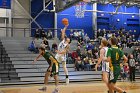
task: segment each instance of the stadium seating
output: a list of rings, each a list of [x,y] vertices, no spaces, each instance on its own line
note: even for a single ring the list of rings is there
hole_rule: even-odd
[[[19,80],[17,80],[17,84],[19,82],[21,83],[19,84],[27,82],[28,83],[43,83],[43,81],[46,69],[47,69],[48,65],[44,58],[39,59],[39,61],[34,64],[32,64],[34,58],[38,55],[31,52],[27,50],[29,49],[27,48],[32,39],[30,38],[1,38],[2,43],[5,48],[6,52],[8,55],[7,59],[8,58],[10,58],[11,66],[12,64],[14,70],[9,72],[11,73],[15,71],[17,75],[15,78],[19,78]],[[67,64],[67,65],[69,72],[70,81],[80,81],[97,80],[101,80],[101,72],[85,71],[75,71],[74,64]],[[65,76],[63,70],[62,65],[60,65],[60,71],[59,78],[61,82],[64,82]],[[71,49],[70,50],[76,49],[76,41],[73,41],[71,45]],[[52,45],[53,41],[54,40],[49,40],[50,46]],[[40,41],[37,41],[38,45],[40,44]],[[5,72],[7,71],[3,71],[3,73]],[[13,73],[12,75],[14,75]],[[52,80],[51,82],[53,82]],[[15,81],[14,82],[15,84]]]
[[[33,38],[9,38],[5,37],[7,38],[1,38],[1,39],[3,46],[4,47],[6,52],[5,55],[7,55],[7,59],[6,63],[8,67],[8,69],[4,69],[0,71],[0,82],[5,83],[11,83],[22,84],[39,83],[43,83],[43,81],[46,69],[47,69],[48,65],[44,58],[40,58],[39,61],[34,64],[32,64],[32,63],[34,59],[38,54],[35,54],[27,50],[29,49],[27,48],[32,39]],[[70,82],[87,81],[85,82],[90,81],[101,80],[101,71],[75,71],[74,64],[67,64],[68,70],[69,70],[69,74]],[[59,78],[61,82],[64,82],[65,80],[65,75],[61,64],[60,67],[60,71]],[[71,45],[71,49],[70,50],[76,49],[76,41],[73,41]],[[136,78],[139,79],[140,77],[140,73],[137,72],[136,74]],[[52,45],[53,41],[54,40],[49,40],[50,46]],[[40,40],[36,42],[39,45],[41,41]],[[0,63],[1,64],[0,69],[2,69],[2,63]],[[54,82],[54,80],[49,81],[52,82]]]

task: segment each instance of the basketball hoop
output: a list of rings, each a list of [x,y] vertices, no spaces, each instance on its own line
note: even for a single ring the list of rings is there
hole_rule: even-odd
[[[78,18],[84,18],[85,14],[86,6],[86,2],[79,2],[79,3],[75,5],[75,16]]]

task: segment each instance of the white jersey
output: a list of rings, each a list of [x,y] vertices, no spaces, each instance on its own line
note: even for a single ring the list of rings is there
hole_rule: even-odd
[[[102,61],[102,71],[109,72],[109,62],[107,62],[103,60]],[[108,47],[103,47],[103,48],[105,51],[104,57],[108,56],[107,55],[108,49]]]
[[[65,40],[62,40],[58,46],[58,51],[62,51],[67,47],[68,43],[65,43]]]
[[[65,54],[61,54],[57,53],[55,57],[58,61],[58,62],[62,62],[62,61],[66,62],[66,52]],[[61,41],[58,46],[58,51],[62,52],[60,51],[62,51],[67,47],[68,43],[65,43],[65,39]]]

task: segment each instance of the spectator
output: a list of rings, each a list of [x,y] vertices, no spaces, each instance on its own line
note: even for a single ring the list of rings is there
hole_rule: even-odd
[[[39,33],[39,29],[36,29],[35,36],[35,38],[39,39],[40,35]]]
[[[87,54],[87,51],[86,50],[82,52],[81,54],[81,58],[83,61],[85,57],[86,59]]]
[[[68,53],[67,63],[70,64],[74,64],[73,60],[72,59],[72,54],[70,53]]]
[[[92,51],[93,50],[88,50],[87,55],[88,58],[93,58]]]
[[[82,30],[81,36],[84,40],[85,33],[84,32],[84,30]]]
[[[81,47],[79,45],[76,50],[76,51],[79,57],[81,54]]]
[[[125,80],[128,80],[129,74],[129,68],[128,63],[125,63],[124,66],[124,68]]]
[[[42,30],[42,32],[41,36],[43,39],[48,37],[46,36],[48,35],[46,35],[44,30]]]
[[[54,54],[56,49],[57,51],[57,43],[55,41],[52,45],[52,51]]]
[[[79,46],[83,45],[84,41],[83,43],[83,38],[80,36],[79,35],[78,41],[78,45],[81,45]]]
[[[69,35],[70,39],[74,39],[74,37],[73,30],[70,31],[70,37]]]
[[[50,30],[48,30],[47,35],[47,39],[52,39],[53,37],[52,31]]]
[[[89,42],[86,47],[87,50],[92,50],[94,46],[90,43],[92,42]]]
[[[83,70],[84,68],[83,62],[82,61],[80,57],[79,55],[75,62],[75,66],[77,71],[79,71],[79,69]]]
[[[130,54],[128,58],[130,58],[128,60],[129,64],[130,74],[130,79],[131,83],[133,81],[135,81],[135,67],[136,63],[134,58],[132,54]]]
[[[109,30],[109,34],[108,32],[107,37],[108,39],[112,37],[112,34]]]
[[[85,59],[84,57],[84,62],[85,70],[90,71],[91,70],[91,66],[89,62],[89,58],[87,56]]]
[[[78,54],[75,49],[72,53],[72,58],[75,64],[75,61],[78,56]]]
[[[87,34],[85,34],[84,38],[86,45],[90,40],[90,39]]]
[[[97,38],[101,37],[100,36],[100,33],[101,29],[98,29],[97,32]]]
[[[81,38],[82,33],[80,30],[78,33],[79,38],[80,36]]]
[[[140,52],[138,48],[139,47],[135,47],[134,51],[133,52],[134,59],[137,60],[138,58],[138,54],[139,56]]]
[[[78,31],[75,31],[74,33],[74,37],[77,41],[77,39],[79,35]]]
[[[34,39],[32,42],[31,40],[30,46],[29,44],[28,50],[35,53],[38,53],[38,49],[35,44],[35,43]]]
[[[122,63],[120,64],[121,70],[121,81],[124,81],[126,78],[124,70],[124,67]]]

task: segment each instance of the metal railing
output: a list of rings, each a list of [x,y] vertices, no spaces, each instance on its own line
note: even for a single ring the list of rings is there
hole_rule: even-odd
[[[1,33],[2,36],[7,37],[18,37],[16,36],[25,37],[33,37],[35,33],[36,29],[40,29],[38,28],[22,28],[18,27],[20,28],[8,27],[0,27],[0,31],[4,34],[2,35]],[[43,28],[40,30],[44,30],[47,35],[47,33],[50,29],[51,33],[52,31],[53,37],[55,37],[59,38],[61,31],[62,28],[55,29],[53,28]],[[67,29],[68,33],[70,33],[70,31],[81,31],[84,29]]]

